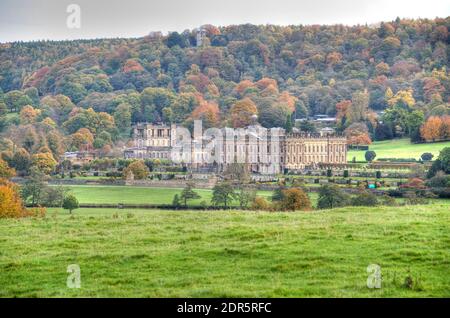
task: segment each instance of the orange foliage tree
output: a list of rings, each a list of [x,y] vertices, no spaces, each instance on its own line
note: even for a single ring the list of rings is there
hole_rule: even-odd
[[[219,108],[217,104],[213,102],[209,102],[204,100],[202,100],[198,106],[194,109],[191,115],[191,118],[196,120],[201,119],[203,122],[203,126],[206,128],[217,126],[217,125],[219,121]]]
[[[248,98],[244,98],[243,100],[238,101],[232,106],[231,111],[231,119],[233,127],[237,128],[242,127],[248,126],[252,120],[252,116],[258,114],[257,108],[255,104],[252,100]]]
[[[422,138],[426,140],[427,141],[435,141],[435,140],[440,138],[441,136],[441,132],[442,120],[440,117],[436,116],[432,116],[427,119],[427,120],[422,126],[420,129],[421,134]]]
[[[280,209],[286,211],[307,210],[311,210],[311,203],[306,193],[302,189],[298,188],[290,188],[292,189],[283,190],[283,197],[280,203]]]
[[[31,216],[44,216],[46,211],[44,208],[26,209],[23,204],[22,200],[20,196],[18,187],[14,183],[10,182],[5,179],[0,179],[0,218],[15,218]]]

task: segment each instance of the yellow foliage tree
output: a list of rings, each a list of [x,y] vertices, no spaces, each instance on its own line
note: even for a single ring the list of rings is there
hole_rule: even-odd
[[[3,178],[8,179],[14,176],[15,176],[15,170],[9,167],[7,163],[2,159],[0,157],[0,178]]]
[[[413,92],[412,88],[407,90],[401,90],[397,92],[394,96],[388,99],[388,103],[391,107],[397,104],[402,103],[406,105],[411,108],[415,105],[415,100],[413,96]]]

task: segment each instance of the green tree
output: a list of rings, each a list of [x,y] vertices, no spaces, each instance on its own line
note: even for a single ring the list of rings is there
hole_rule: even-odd
[[[288,114],[286,118],[285,129],[287,133],[291,133],[293,129],[292,118],[291,114]]]
[[[183,190],[180,195],[180,199],[184,204],[185,207],[187,207],[187,204],[188,200],[198,199],[202,197],[199,194],[193,190],[194,186],[195,185],[191,182],[188,182]]]
[[[363,191],[351,199],[351,205],[356,206],[375,206],[379,204],[378,200],[376,195],[371,192],[367,191]]]
[[[256,191],[252,189],[245,187],[240,187],[238,191],[236,192],[235,197],[239,203],[240,208],[242,209],[247,208],[250,203],[253,202],[256,197]]]
[[[233,186],[228,182],[220,182],[215,185],[213,189],[213,195],[211,200],[213,204],[213,205],[218,206],[222,205],[226,208],[228,207],[230,202],[234,199],[235,195],[235,192]]]
[[[347,205],[349,202],[349,195],[342,191],[338,186],[332,185],[323,185],[319,190],[318,205],[316,206],[320,209],[330,209]]]
[[[74,195],[70,194],[64,198],[62,207],[67,210],[69,210],[70,215],[71,214],[73,210],[78,209],[79,207],[79,203],[77,199]]]
[[[172,205],[172,206],[176,207],[180,207],[181,204],[180,199],[178,194],[175,194],[173,198]]]
[[[44,173],[37,169],[33,168],[30,175],[26,180],[24,184],[21,189],[21,195],[24,202],[29,203],[34,206],[42,205],[48,185],[47,186],[48,177]]]

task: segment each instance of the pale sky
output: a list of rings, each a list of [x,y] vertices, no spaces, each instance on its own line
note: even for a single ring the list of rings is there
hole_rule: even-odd
[[[341,24],[352,25],[394,20],[398,16],[402,18],[425,18],[446,17],[450,15],[450,0],[342,0],[338,1],[326,0],[224,0],[220,1],[210,0],[0,0],[0,42],[21,41],[48,39],[60,40],[69,39],[115,37],[141,37],[152,31],[160,31],[164,33],[192,29],[204,24],[212,24],[218,26],[243,23],[288,25],[293,24]],[[69,4],[78,4],[81,9],[81,29],[69,29],[66,24],[68,14],[65,10]]]

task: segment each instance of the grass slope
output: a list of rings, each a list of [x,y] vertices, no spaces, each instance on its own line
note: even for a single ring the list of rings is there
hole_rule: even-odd
[[[379,141],[375,142],[369,146],[369,150],[372,150],[376,152],[377,158],[412,158],[419,159],[423,153],[428,152],[434,154],[435,158],[439,155],[440,150],[446,147],[450,147],[450,141],[446,142],[431,143],[421,144],[412,144],[408,138],[399,139],[383,141]],[[351,161],[354,156],[357,161],[365,161],[365,156],[364,158],[365,151],[349,151],[347,157],[348,161]]]
[[[43,219],[0,220],[0,297],[97,297],[101,296],[124,297],[322,297],[450,297],[450,220],[447,207],[436,203],[431,210],[429,206],[406,207],[346,208],[329,211],[288,213],[228,212],[182,212],[139,210],[80,209],[72,216],[54,209]],[[382,289],[376,290],[366,288],[367,266],[373,263],[380,264],[384,279]],[[66,288],[67,266],[74,263],[81,265],[81,289]],[[402,287],[407,274],[420,283],[412,289]]]

